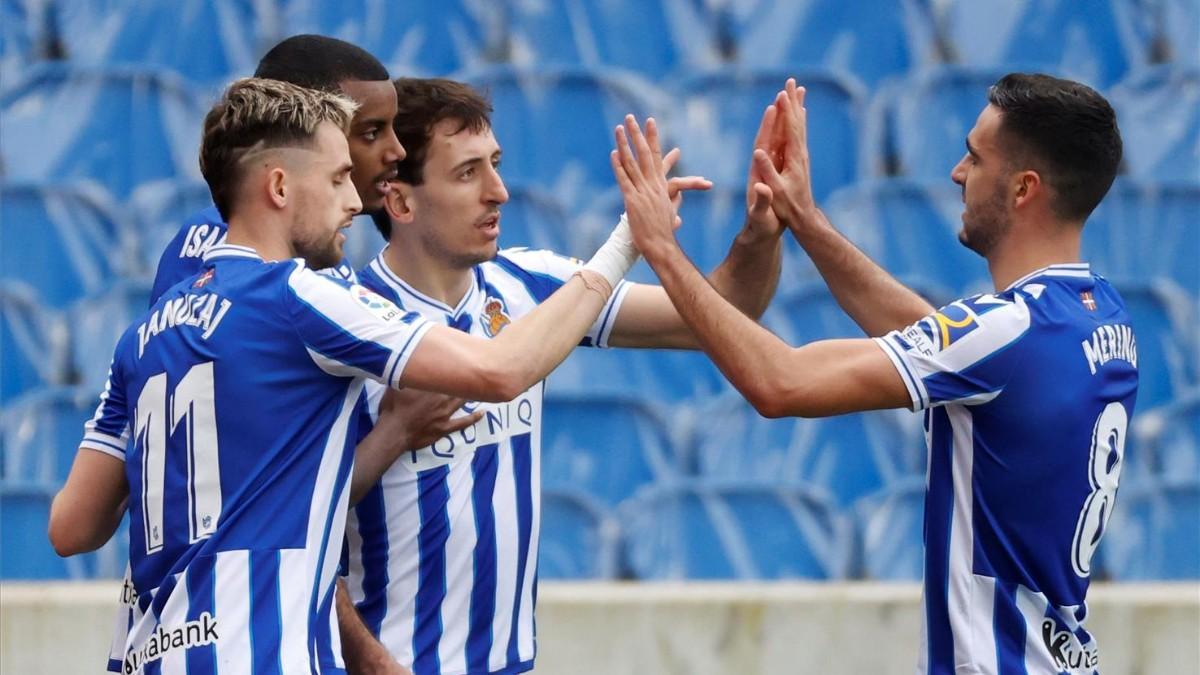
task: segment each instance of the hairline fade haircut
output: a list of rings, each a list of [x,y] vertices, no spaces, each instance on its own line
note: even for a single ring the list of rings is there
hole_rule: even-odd
[[[242,179],[247,158],[260,152],[278,148],[311,148],[319,126],[325,122],[331,122],[344,132],[348,132],[357,104],[347,97],[334,93],[304,88],[290,83],[264,78],[244,78],[233,82],[205,118],[199,161],[201,171],[209,187],[215,204],[224,220],[229,221]]]
[[[262,57],[254,74],[255,77],[279,80],[307,88],[335,92],[340,91],[340,84],[345,81],[388,81],[390,76],[385,66],[373,55],[360,47],[332,37],[310,34],[299,34],[285,39],[274,46]]]
[[[473,133],[480,133],[491,128],[492,105],[485,94],[462,82],[441,78],[397,78],[393,83],[397,92],[398,112],[393,121],[393,128],[407,155],[398,164],[397,180],[416,186],[424,182],[424,168],[434,128],[443,121],[452,120],[459,122],[454,134],[467,130]],[[391,222],[385,209],[371,215],[375,225],[385,240],[390,240]]]
[[[1009,73],[989,88],[986,100],[1000,111],[1000,134],[1010,149],[1009,161],[1017,170],[1030,169],[1038,171],[1051,193],[1050,205],[1055,215],[1062,219],[1083,222],[1101,201],[1113,183],[1121,162],[1123,147],[1114,109],[1102,95],[1084,84],[1043,74]]]

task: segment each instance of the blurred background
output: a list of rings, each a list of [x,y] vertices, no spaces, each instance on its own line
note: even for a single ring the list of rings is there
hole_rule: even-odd
[[[991,289],[984,263],[958,243],[961,191],[948,178],[992,82],[1011,70],[1041,71],[1084,81],[1104,93],[1116,108],[1126,147],[1122,175],[1084,230],[1084,258],[1122,291],[1138,333],[1141,384],[1118,499],[1092,578],[1122,582],[1180,581],[1190,617],[1200,605],[1200,113],[1200,0],[344,0],[0,0],[0,580],[0,594],[50,588],[72,603],[71,585],[11,583],[116,579],[125,568],[125,533],[96,554],[64,560],[53,554],[45,535],[49,502],[69,470],[84,420],[92,415],[116,338],[144,310],[158,257],[185,217],[211,203],[196,163],[202,117],[229,79],[250,74],[262,53],[283,37],[304,31],[332,35],[365,47],[398,75],[451,76],[489,92],[511,200],[504,208],[502,242],[588,257],[622,211],[607,159],[612,127],[625,112],[657,116],[670,144],[683,148],[680,172],[708,175],[716,188],[685,199],[680,243],[703,270],[716,266],[741,226],[751,142],[762,111],[790,75],[807,87],[814,190],[833,223],[886,268],[937,303]],[[661,591],[676,599],[706,592],[720,612],[737,605],[708,581],[805,581],[839,613],[857,605],[838,594],[845,588],[905,588],[897,605],[913,613],[920,574],[925,451],[919,416],[899,410],[818,420],[765,420],[742,402],[703,356],[689,353],[580,350],[549,379],[543,439],[540,580],[689,582],[680,587],[647,584],[636,604]],[[789,240],[779,290],[762,323],[790,343],[858,335],[799,248]],[[550,617],[620,596],[543,583],[543,652],[559,659]],[[384,243],[367,220],[358,221],[346,246],[357,267],[371,258]],[[898,672],[909,672],[915,659],[916,615],[898,629]],[[730,597],[771,603],[783,585],[743,586]],[[1200,672],[1200,636],[1183,650],[1183,672]],[[639,672],[707,672],[695,665],[672,669],[659,662]],[[1123,648],[1130,664],[1146,663],[1128,635]],[[745,665],[735,647],[716,641],[729,664]],[[777,672],[761,662],[740,672]],[[655,280],[643,263],[632,278]],[[844,663],[821,672],[861,672]],[[5,628],[6,662],[15,637]],[[870,612],[890,603],[885,589]]]

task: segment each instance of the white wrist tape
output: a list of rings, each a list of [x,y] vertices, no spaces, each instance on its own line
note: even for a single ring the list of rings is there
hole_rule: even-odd
[[[582,268],[597,273],[604,277],[614,289],[640,257],[640,253],[634,245],[626,214],[622,213],[618,224],[614,229],[607,240]]]

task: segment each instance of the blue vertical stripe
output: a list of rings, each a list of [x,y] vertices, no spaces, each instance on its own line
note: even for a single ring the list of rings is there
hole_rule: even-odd
[[[951,531],[953,508],[953,435],[947,412],[943,407],[931,410],[930,462],[925,514],[925,616],[927,631],[928,667],[930,673],[954,672],[954,644],[949,617],[948,602],[948,585]]]
[[[519,641],[519,621],[525,574],[528,558],[533,514],[531,477],[532,463],[530,433],[512,436],[513,471],[515,480],[518,533],[518,550],[516,582],[511,624],[512,628],[509,638],[507,652],[507,665],[520,664]]]
[[[419,568],[418,589],[415,603],[413,648],[414,654],[413,675],[435,675],[440,673],[439,643],[443,630],[441,611],[446,592],[446,553],[445,548],[450,526],[447,508],[449,497],[448,481],[449,466],[442,466],[422,473],[418,477],[420,525],[418,538]]]
[[[363,601],[357,607],[366,626],[375,636],[379,635],[387,610],[387,588],[390,582],[388,567],[389,554],[388,527],[384,493],[381,485],[376,484],[364,497],[356,507],[358,530],[361,540],[360,560],[362,566]]]
[[[186,574],[186,581],[189,604],[186,619],[191,622],[198,619],[202,613],[208,612],[219,622],[215,607],[216,603],[216,569],[214,556],[210,565],[198,565],[189,567]],[[197,675],[217,672],[216,659],[216,644],[193,647],[187,650],[186,664],[188,675]]]
[[[499,462],[498,443],[478,447],[472,461],[473,485],[472,500],[476,530],[476,544],[474,550],[474,583],[472,588],[469,612],[469,629],[466,650],[468,672],[487,672],[489,655],[493,641],[493,621],[495,612],[497,575],[495,513],[493,499]]]
[[[995,584],[993,626],[994,636],[997,652],[998,675],[1028,675],[1025,662],[1026,621],[1016,605],[1016,583],[996,579]]]
[[[253,658],[252,671],[255,675],[272,675],[282,672],[280,645],[282,639],[281,610],[281,601],[279,588],[280,564],[280,553],[276,550],[255,551],[251,549],[249,557],[250,599],[250,641]]]

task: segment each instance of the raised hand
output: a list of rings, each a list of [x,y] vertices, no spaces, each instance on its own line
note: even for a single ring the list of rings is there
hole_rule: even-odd
[[[805,106],[805,88],[797,86],[794,79],[788,79],[784,91],[779,92],[774,103],[777,117],[776,130],[771,147],[755,148],[752,173],[756,171],[773,194],[771,205],[776,216],[789,227],[795,228],[807,220],[816,208],[812,193],[810,164],[807,143],[807,112]]]
[[[387,424],[400,442],[399,452],[423,448],[444,436],[472,425],[482,417],[482,411],[456,417],[452,416],[466,403],[463,399],[442,394],[412,389],[397,390],[387,389],[381,402],[376,427]]]
[[[770,236],[778,234],[783,227],[772,208],[774,194],[757,163],[752,156],[747,178],[746,193],[747,223],[749,228],[759,234]],[[780,119],[777,108],[772,101],[765,111],[753,144],[753,152],[761,150],[765,153],[776,170],[781,169],[782,149],[782,136],[779,127]]]
[[[626,115],[624,126],[618,126],[615,131],[616,148],[610,156],[615,178],[624,198],[625,208],[635,245],[648,259],[667,248],[677,246],[673,233],[677,217],[666,178],[657,125],[653,118],[647,118],[645,136],[633,115]]]

